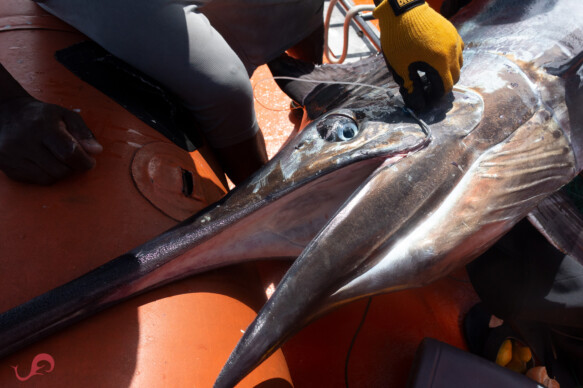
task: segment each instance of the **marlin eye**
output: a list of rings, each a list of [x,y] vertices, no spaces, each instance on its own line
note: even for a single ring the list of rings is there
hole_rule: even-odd
[[[337,135],[340,140],[344,141],[349,140],[355,137],[358,131],[358,129],[357,124],[352,121],[350,121],[345,123],[344,122],[342,126],[339,125],[337,129]]]
[[[330,115],[318,127],[318,131],[321,137],[326,140],[332,142],[338,142],[352,140],[358,133],[358,126],[353,118],[343,115]]]

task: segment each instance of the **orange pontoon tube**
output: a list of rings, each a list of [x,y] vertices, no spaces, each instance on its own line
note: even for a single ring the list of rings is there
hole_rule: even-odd
[[[45,12],[31,1],[5,0],[0,3],[0,61],[35,98],[78,111],[104,147],[93,170],[48,187],[41,187],[13,182],[0,173],[0,200],[2,204],[0,241],[1,293],[0,311],[5,311],[38,295],[79,276],[153,237],[223,196],[227,190],[224,176],[204,146],[190,154],[180,148],[100,92],[76,77],[55,59],[55,52],[84,40],[84,36]],[[18,387],[26,380],[40,387],[210,386],[245,328],[252,320],[265,298],[253,267],[237,267],[184,280],[133,299],[10,356],[0,360],[0,387]],[[290,378],[283,356],[280,352],[240,385],[247,388],[269,380],[288,387]],[[193,179],[187,196],[183,193],[184,170]]]

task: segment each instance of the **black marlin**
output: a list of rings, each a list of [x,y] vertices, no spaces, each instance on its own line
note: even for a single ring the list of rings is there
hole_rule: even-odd
[[[441,110],[437,108],[422,115],[431,128],[431,142],[423,149],[397,162],[388,160],[370,175],[333,216],[293,264],[255,320],[247,329],[217,379],[215,387],[231,387],[302,327],[331,309],[362,297],[425,285],[466,264],[489,247],[542,200],[552,194],[576,176],[583,167],[582,139],[583,131],[579,104],[583,93],[582,70],[583,30],[580,21],[583,14],[583,2],[578,0],[524,1],[495,0],[474,2],[453,19],[467,47],[459,86],[453,92],[453,108],[445,114],[446,120],[456,117],[456,102],[473,99],[473,110],[482,114],[477,126],[456,120],[454,127],[439,126]]]
[[[400,160],[428,145],[429,138],[417,121],[399,107],[396,97],[389,98],[386,92],[397,93],[397,86],[387,75],[387,70],[375,58],[350,67],[338,67],[332,72],[343,79],[357,81],[364,78],[374,86],[327,85],[291,83],[286,86],[295,99],[303,102],[314,120],[261,170],[222,200],[188,219],[161,235],[83,276],[0,315],[0,356],[8,354],[69,324],[139,293],[193,274],[239,262],[265,258],[295,259],[330,217],[371,172],[386,160]],[[474,98],[460,104],[460,116],[466,116],[468,125],[476,125],[479,118],[472,106],[478,101]],[[278,65],[281,72],[300,72],[299,63],[291,61],[293,68],[284,60]],[[318,69],[306,78],[329,78],[328,72]],[[444,120],[439,126],[455,126],[451,120]]]

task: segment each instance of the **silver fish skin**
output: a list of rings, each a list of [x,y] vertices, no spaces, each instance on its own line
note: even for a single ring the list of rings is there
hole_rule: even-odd
[[[565,74],[580,69],[581,63],[574,60],[583,49],[583,30],[574,15],[583,15],[583,2],[572,0],[514,2],[509,0],[475,1],[454,20],[466,44],[461,79],[453,94],[454,103],[445,120],[456,116],[456,101],[472,99],[474,112],[480,115],[478,123],[467,132],[437,126],[440,107],[419,116],[429,123],[432,134],[431,144],[397,163],[382,165],[362,184],[309,244],[289,270],[255,320],[247,329],[216,380],[215,388],[232,387],[306,324],[336,307],[363,297],[424,285],[443,277],[481,254],[545,198],[557,191],[581,171],[583,122],[580,118],[573,120],[575,107],[565,98],[567,83]],[[583,90],[578,84],[577,95],[583,95]]]
[[[360,81],[365,80],[381,89],[362,86],[326,85],[304,97],[313,121],[284,147],[267,165],[222,200],[181,223],[170,230],[79,278],[0,314],[0,357],[11,353],[75,322],[131,297],[167,283],[215,268],[258,259],[295,259],[352,192],[380,165],[388,160],[397,161],[427,146],[429,140],[418,123],[398,106],[397,85],[385,73],[376,71],[379,58],[372,58],[349,68],[332,66],[321,74],[325,79],[329,72],[341,72],[344,80]],[[325,97],[325,107],[320,103],[321,95],[336,95],[335,102]]]

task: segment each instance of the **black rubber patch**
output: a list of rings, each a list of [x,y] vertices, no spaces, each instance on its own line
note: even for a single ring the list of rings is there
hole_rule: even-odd
[[[545,70],[551,75],[558,76],[565,79],[574,74],[583,66],[583,51],[568,60],[558,63],[552,63],[545,66]]]
[[[581,214],[583,214],[583,175],[577,175],[571,182],[564,186],[561,190],[564,193],[572,200],[574,204]]]
[[[203,137],[196,129],[196,123],[190,111],[182,104],[180,99],[162,86],[155,80],[114,56],[92,41],[86,41],[56,52],[56,59],[78,77],[94,87],[115,101],[142,121],[153,128],[183,149],[191,152],[203,146]]]
[[[404,13],[409,10],[425,3],[425,1],[423,0],[387,0],[388,2],[391,6],[396,16],[398,16]]]

